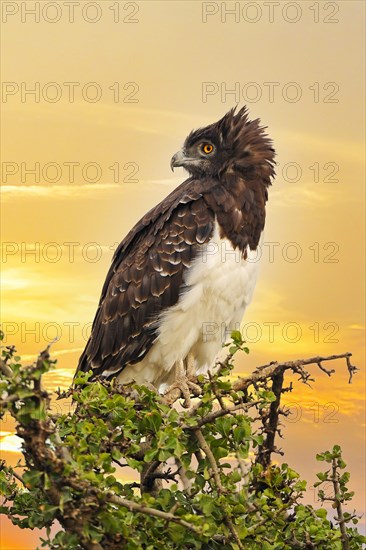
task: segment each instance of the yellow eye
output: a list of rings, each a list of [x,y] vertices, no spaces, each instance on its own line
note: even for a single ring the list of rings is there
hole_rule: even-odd
[[[202,146],[203,153],[204,152],[206,154],[210,154],[213,150],[213,145],[212,145],[208,143],[207,143]]]

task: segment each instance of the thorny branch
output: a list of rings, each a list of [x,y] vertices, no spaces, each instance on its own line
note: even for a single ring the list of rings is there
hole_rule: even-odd
[[[250,386],[258,382],[267,380],[279,372],[289,370],[300,375],[300,380],[306,383],[309,379],[309,374],[301,367],[314,364],[319,367],[323,362],[345,358],[350,376],[349,382],[351,382],[353,374],[359,369],[351,364],[350,359],[352,353],[349,352],[341,354],[336,354],[324,357],[318,356],[306,359],[302,359],[284,362],[273,362],[259,367],[249,376],[245,378],[240,378],[235,382],[233,384],[233,390],[237,391],[246,389]],[[327,374],[331,375],[333,371],[328,371]],[[322,369],[324,371],[323,366]]]

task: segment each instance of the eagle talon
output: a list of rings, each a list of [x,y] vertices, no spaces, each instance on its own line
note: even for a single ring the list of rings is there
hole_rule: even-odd
[[[189,388],[189,384],[187,380],[181,380],[181,394],[184,399],[182,406],[185,408],[190,408],[191,404],[191,393]]]
[[[191,392],[190,390],[188,381],[186,377],[183,378],[178,378],[175,384],[173,385],[176,387],[180,390],[181,396],[184,400],[183,403],[183,407],[188,410],[191,405]]]
[[[200,386],[195,383],[190,379],[184,376],[176,379],[176,380],[167,390],[164,395],[172,395],[176,389],[180,393],[180,397],[184,399],[183,406],[185,408],[189,408],[191,405],[191,399],[192,393],[194,397],[199,396],[202,392]]]
[[[183,407],[188,409],[191,405],[191,393],[189,385],[189,382],[186,377],[179,377],[165,392],[164,396],[168,396],[168,402],[170,402],[169,396],[175,393],[174,390],[178,390],[181,398],[184,398]],[[176,397],[180,398],[177,395]]]
[[[201,387],[190,379],[188,379],[187,382],[187,384],[191,391],[195,396],[199,396],[202,392],[202,391]]]

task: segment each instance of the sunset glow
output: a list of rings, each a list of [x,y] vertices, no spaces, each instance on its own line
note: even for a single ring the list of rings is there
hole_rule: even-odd
[[[235,373],[243,375],[270,361],[353,352],[353,363],[361,369],[348,386],[348,371],[343,361],[331,363],[336,372],[331,378],[313,367],[315,381],[310,388],[294,381],[294,390],[285,400],[299,420],[286,422],[285,439],[281,443],[286,461],[308,481],[315,481],[315,454],[340,443],[351,474],[351,490],[357,491],[353,504],[359,513],[363,513],[365,412],[364,405],[365,360],[364,235],[364,1],[336,1],[338,22],[326,25],[321,6],[317,23],[307,1],[301,2],[302,18],[291,24],[281,15],[285,2],[280,2],[273,22],[269,21],[261,2],[262,18],[253,24],[242,19],[209,15],[204,23],[203,1],[139,1],[134,23],[113,23],[109,0],[99,3],[104,17],[92,25],[75,12],[75,23],[69,22],[64,11],[59,22],[21,20],[21,11],[2,24],[2,78],[9,85],[2,103],[4,136],[2,142],[2,321],[8,344],[15,344],[24,362],[32,362],[39,351],[55,338],[52,353],[58,367],[44,379],[49,389],[68,388],[87,339],[103,283],[115,248],[134,223],[187,177],[180,168],[171,174],[169,160],[191,130],[215,121],[234,105],[247,103],[251,118],[260,118],[274,142],[277,153],[277,174],[269,198],[259,280],[241,328],[251,352],[238,358]],[[39,532],[23,532],[4,519],[0,544],[1,550],[33,550],[39,542]],[[14,465],[20,457],[19,441],[8,418],[1,426],[1,456]],[[81,92],[87,83],[96,82],[102,91],[100,101],[86,101]],[[21,92],[22,81],[30,88],[40,82],[40,98]],[[57,101],[44,100],[59,89],[43,86],[53,81],[59,84],[62,97]],[[64,82],[77,82],[74,101],[70,101]],[[294,102],[293,95],[300,89],[302,95]],[[35,2],[7,2],[18,6]]]

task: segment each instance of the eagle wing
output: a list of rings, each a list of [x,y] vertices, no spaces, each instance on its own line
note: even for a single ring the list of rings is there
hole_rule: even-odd
[[[207,205],[200,190],[202,183],[190,178],[178,187],[164,200],[144,216],[134,227],[120,244],[116,251],[104,285],[89,340],[79,362],[77,371],[93,370],[94,374],[109,377],[119,374],[127,364],[133,364],[141,361],[148,352],[157,336],[159,314],[176,303],[186,288],[184,273],[192,264],[200,248],[209,241],[214,229],[214,213]]]

